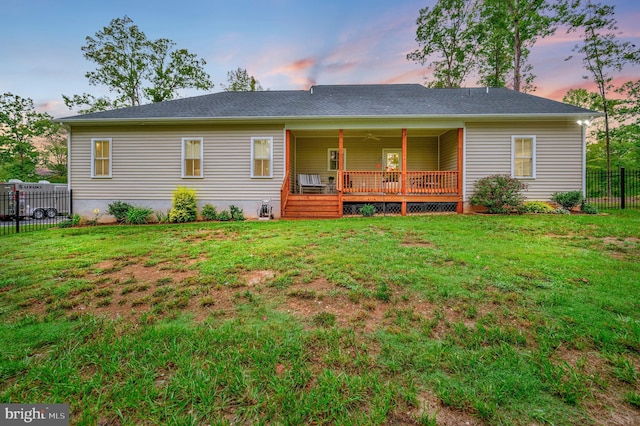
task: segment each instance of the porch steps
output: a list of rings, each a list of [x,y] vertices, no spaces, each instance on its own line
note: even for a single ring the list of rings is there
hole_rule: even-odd
[[[336,218],[341,217],[341,212],[337,195],[301,195],[293,194],[288,197],[287,203],[282,217],[286,219],[311,218]]]

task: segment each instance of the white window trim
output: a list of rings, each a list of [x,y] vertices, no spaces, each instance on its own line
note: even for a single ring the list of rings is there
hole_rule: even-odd
[[[330,168],[331,160],[331,151],[339,151],[339,148],[328,148],[327,151],[327,171],[331,172],[335,172],[339,170],[337,169],[334,170]],[[343,171],[346,170],[346,161],[347,149],[343,147],[343,151],[342,160],[343,160],[342,169]]]
[[[108,179],[112,177],[112,172],[113,158],[112,151],[113,145],[112,138],[91,138],[91,178],[98,179]],[[95,153],[95,142],[108,141],[109,143],[109,170],[108,175],[95,175],[95,162],[96,158]]]
[[[203,179],[204,177],[203,168],[204,170],[204,160],[203,156],[204,148],[203,137],[183,137],[182,140],[181,168],[181,177],[184,179]],[[193,141],[200,141],[200,176],[187,176],[185,173],[185,168],[186,156],[185,152],[186,148],[186,141]]]
[[[251,173],[250,177],[257,179],[273,179],[273,171],[274,167],[273,160],[273,152],[274,150],[273,137],[251,137]],[[254,153],[255,140],[270,140],[270,159],[269,157],[270,165],[270,174],[267,176],[255,176],[254,165],[255,162]]]
[[[511,138],[511,177],[521,179],[536,179],[536,135],[513,135]],[[516,139],[532,139],[532,176],[515,176],[515,162],[516,158],[515,153],[515,143]]]

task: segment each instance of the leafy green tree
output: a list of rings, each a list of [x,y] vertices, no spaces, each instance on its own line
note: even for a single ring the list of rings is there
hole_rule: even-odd
[[[640,100],[638,90],[640,86],[640,81],[637,82],[627,82],[614,90],[617,94],[615,98],[611,97],[606,100],[609,120],[610,147],[609,145],[611,168],[623,167],[636,169],[640,167]],[[587,160],[587,168],[591,170],[607,170],[607,152],[605,128],[605,121],[603,117],[596,117],[591,123],[588,129]],[[562,101],[567,103],[601,112],[604,110],[600,94],[596,92],[590,92],[585,89],[573,89],[568,91]]]
[[[51,121],[53,117],[45,113],[39,113],[35,110],[33,100],[8,93],[3,93],[0,97],[0,180],[6,180],[12,178],[24,180],[33,180],[36,176],[36,167],[38,163],[39,155],[33,143],[35,138],[52,136],[57,130],[56,125]]]
[[[604,131],[606,155],[606,171],[611,172],[611,131],[610,120],[611,110],[610,93],[614,87],[612,82],[615,72],[619,73],[626,64],[630,63],[635,64],[640,63],[640,51],[632,43],[620,41],[617,36],[618,26],[614,17],[615,7],[589,1],[569,15],[567,21],[570,25],[570,31],[577,31],[581,33],[582,42],[574,47],[574,51],[582,55],[583,65],[590,75],[584,78],[591,78],[597,87],[604,116]],[[608,186],[608,193],[611,194],[610,180]]]
[[[52,172],[56,181],[61,180],[66,181],[68,168],[67,164],[68,156],[67,133],[65,129],[60,125],[56,123],[53,123],[52,132],[44,146],[40,154],[41,156],[41,163]]]
[[[476,61],[476,24],[478,12],[478,3],[474,0],[438,0],[432,8],[426,7],[420,10],[417,22],[416,41],[420,48],[408,54],[407,58],[423,65],[428,64],[433,70],[433,80],[427,84],[431,87],[460,87],[468,75],[473,72]]]
[[[263,89],[259,81],[255,79],[255,77],[248,74],[247,70],[239,67],[235,70],[227,72],[227,85],[223,85],[224,90],[228,92],[231,91],[262,91]]]
[[[89,105],[80,112],[91,112],[127,106],[140,105],[145,100],[158,102],[174,98],[180,89],[196,88],[202,90],[212,89],[213,85],[208,74],[204,70],[205,61],[190,53],[185,49],[175,49],[175,43],[167,39],[149,40],[146,36],[128,16],[111,20],[110,25],[95,33],[95,37],[86,36],[86,45],[81,48],[85,58],[96,64],[96,69],[85,74],[91,85],[106,87],[117,96],[114,100],[104,97],[97,98],[89,94],[68,96],[62,95],[68,108]]]
[[[546,0],[484,0],[481,13],[482,23],[480,35],[480,81],[497,85],[506,85],[512,87],[516,91],[526,92],[535,90],[533,83],[535,77],[532,73],[532,66],[527,62],[531,49],[539,39],[549,36],[555,32],[559,19],[552,3]]]

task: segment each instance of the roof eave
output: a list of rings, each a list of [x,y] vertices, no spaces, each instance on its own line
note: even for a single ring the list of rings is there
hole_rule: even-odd
[[[568,120],[586,117],[599,117],[605,114],[588,110],[587,112],[562,113],[534,113],[518,114],[514,113],[504,114],[429,114],[421,115],[417,114],[401,115],[352,115],[318,116],[314,115],[294,116],[262,116],[258,117],[252,116],[224,117],[169,117],[147,118],[110,118],[94,119],[75,118],[68,119],[62,118],[53,120],[64,125],[125,125],[172,124],[239,123],[267,123],[302,120],[338,120],[369,119],[374,120],[389,119],[393,120],[402,119],[440,119],[475,120],[485,121],[505,119],[532,120]]]

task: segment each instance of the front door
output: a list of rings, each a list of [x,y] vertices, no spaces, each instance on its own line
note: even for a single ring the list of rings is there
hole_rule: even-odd
[[[383,163],[384,171],[401,172],[402,165],[401,163],[402,155],[402,151],[399,149],[383,149]]]

